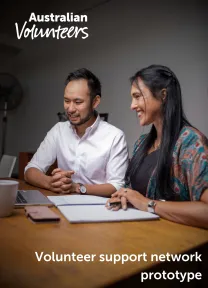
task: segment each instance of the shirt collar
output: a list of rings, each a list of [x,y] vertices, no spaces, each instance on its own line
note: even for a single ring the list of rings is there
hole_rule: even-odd
[[[95,131],[99,125],[99,124],[101,120],[100,116],[96,110],[95,113],[96,119],[95,121],[91,126],[87,127],[84,135],[86,134],[90,134],[88,133]],[[77,136],[76,130],[71,124],[69,120],[68,123],[69,126],[73,131]]]
[[[99,115],[95,110],[96,115],[96,119],[94,123],[90,126],[86,128],[86,132],[85,133],[87,132],[88,133],[91,131],[92,132],[96,130],[101,120]]]

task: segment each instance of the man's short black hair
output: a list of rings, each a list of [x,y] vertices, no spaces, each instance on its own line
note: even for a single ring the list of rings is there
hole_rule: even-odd
[[[67,85],[70,81],[83,79],[87,80],[88,85],[90,93],[91,99],[93,100],[98,94],[101,98],[101,84],[99,79],[90,71],[85,68],[82,68],[70,73],[67,78],[65,84]]]

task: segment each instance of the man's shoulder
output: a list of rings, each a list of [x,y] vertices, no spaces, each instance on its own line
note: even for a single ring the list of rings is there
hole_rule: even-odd
[[[56,123],[53,127],[52,125],[52,128],[49,130],[53,132],[58,131],[64,129],[64,128],[69,126],[69,125],[68,121],[64,121],[66,122],[60,122]]]

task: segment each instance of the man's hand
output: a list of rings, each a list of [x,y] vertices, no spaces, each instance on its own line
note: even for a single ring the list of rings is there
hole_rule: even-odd
[[[76,192],[75,189],[76,191],[75,183],[73,183],[71,177],[75,172],[70,170],[69,171],[65,171],[59,168],[57,168],[52,171],[52,176],[50,176],[49,186],[49,190],[50,190],[56,193],[60,193],[65,194],[69,193]]]

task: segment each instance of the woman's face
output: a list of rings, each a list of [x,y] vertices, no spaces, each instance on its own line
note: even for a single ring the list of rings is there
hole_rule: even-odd
[[[157,99],[154,97],[149,89],[139,77],[138,80],[138,84],[134,82],[131,88],[131,94],[132,98],[131,109],[136,111],[139,119],[140,121],[140,125],[143,126],[151,124],[156,122],[162,118],[161,109],[162,101]]]

